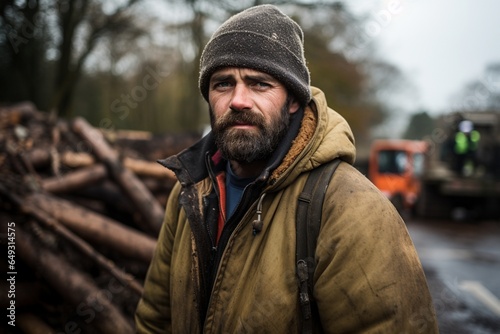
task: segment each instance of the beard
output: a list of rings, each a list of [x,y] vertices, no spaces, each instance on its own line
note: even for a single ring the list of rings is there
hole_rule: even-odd
[[[267,160],[276,149],[288,130],[290,121],[289,106],[291,102],[288,97],[280,112],[276,118],[272,119],[270,123],[266,124],[264,117],[260,114],[255,113],[251,111],[231,110],[216,120],[212,110],[210,106],[210,116],[212,129],[217,147],[221,152],[223,157],[228,160],[240,163],[251,163],[257,161]],[[239,123],[243,123],[255,126],[257,131],[254,129],[249,130],[232,128],[232,126]]]

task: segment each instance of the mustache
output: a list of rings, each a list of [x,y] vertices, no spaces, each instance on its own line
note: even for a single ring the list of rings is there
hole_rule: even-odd
[[[260,127],[261,129],[265,125],[265,121],[262,115],[255,113],[251,111],[244,111],[231,109],[227,113],[220,117],[216,122],[217,127],[220,129],[224,129],[237,124],[242,124],[242,123]]]

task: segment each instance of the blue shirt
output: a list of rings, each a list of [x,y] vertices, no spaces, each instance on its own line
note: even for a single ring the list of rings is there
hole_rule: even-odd
[[[226,180],[225,184],[226,190],[226,217],[230,217],[233,213],[239,203],[244,191],[245,187],[253,181],[255,180],[255,177],[246,178],[242,178],[236,175],[232,170],[229,162],[228,161],[226,171]]]

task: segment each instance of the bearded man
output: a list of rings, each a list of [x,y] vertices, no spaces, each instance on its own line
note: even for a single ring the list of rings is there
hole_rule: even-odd
[[[230,18],[214,34],[206,46],[201,57],[199,87],[209,106],[212,131],[193,146],[160,162],[176,173],[178,180],[170,195],[156,250],[145,281],[145,290],[136,312],[136,324],[138,333],[298,333],[305,330],[295,269],[296,251],[296,218],[297,200],[310,173],[318,167],[338,158],[341,162],[326,188],[326,195],[320,215],[321,223],[314,256],[316,264],[311,284],[314,307],[309,319],[313,324],[311,331],[334,333],[437,333],[436,318],[422,268],[404,222],[389,201],[361,174],[352,166],[355,155],[354,139],[347,123],[340,115],[328,107],[323,92],[311,86],[303,49],[303,33],[300,26],[274,6],[263,5],[250,8]]]

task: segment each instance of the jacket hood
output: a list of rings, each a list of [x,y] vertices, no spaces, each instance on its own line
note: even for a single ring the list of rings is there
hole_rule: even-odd
[[[317,106],[319,117],[316,140],[313,144],[312,150],[313,154],[309,157],[313,168],[321,164],[332,160],[338,157],[347,162],[353,164],[355,160],[355,153],[356,153],[354,137],[350,127],[345,119],[335,111],[327,106],[327,102],[324,94],[320,89],[313,87],[313,103]]]
[[[281,187],[290,183],[300,174],[311,170],[338,157],[349,164],[353,164],[355,159],[355,152],[354,137],[350,128],[347,122],[342,116],[332,109],[328,107],[325,95],[321,90],[311,86],[313,97],[310,103],[306,108],[299,133],[293,142],[292,146],[280,165],[274,171],[271,177],[271,184],[277,183]]]

